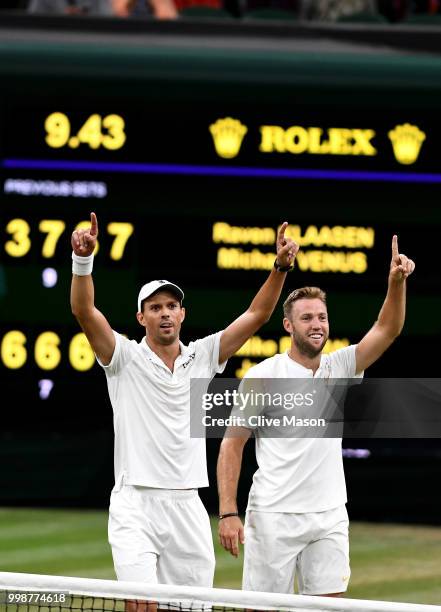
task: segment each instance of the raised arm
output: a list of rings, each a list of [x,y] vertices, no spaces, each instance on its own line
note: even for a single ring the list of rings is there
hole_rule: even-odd
[[[273,268],[269,276],[254,298],[248,309],[223,331],[220,342],[219,364],[223,362],[230,357],[265,323],[269,320],[279,299],[286,276],[286,272]],[[282,268],[292,267],[299,248],[298,244],[284,235],[288,223],[284,222],[279,231],[276,244],[278,265]]]
[[[385,300],[374,325],[358,344],[356,348],[356,365],[357,373],[361,372],[377,360],[392,343],[401,332],[405,321],[406,297],[406,281],[409,275],[414,271],[415,265],[413,261],[404,255],[399,253],[397,236],[395,234],[392,239],[392,254],[388,282],[388,288]]]
[[[104,316],[94,305],[94,287],[91,273],[93,256],[98,234],[98,224],[96,214],[91,212],[91,227],[85,230],[78,230],[73,232],[71,240],[73,252],[74,266],[71,288],[71,309],[94,351],[104,365],[110,363],[115,347],[115,340],[113,332],[108,322]]]
[[[219,500],[219,515],[238,513],[237,502],[237,490],[241,467],[244,446],[250,436],[251,431],[245,428],[238,427],[229,429],[221,444],[217,467],[217,477]],[[244,544],[244,529],[241,519],[237,516],[232,516],[220,520],[218,529],[220,544],[235,557],[239,555],[239,543]]]

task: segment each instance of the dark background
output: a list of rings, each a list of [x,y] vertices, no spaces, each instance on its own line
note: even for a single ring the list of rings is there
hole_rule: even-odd
[[[205,45],[204,54],[184,29],[181,37],[158,44],[147,37],[137,44],[121,38],[117,46],[96,31],[83,41],[53,40],[36,30],[33,41],[16,31],[13,44],[0,38],[0,149],[2,185],[8,179],[103,181],[108,188],[106,199],[62,198],[0,194],[0,340],[9,330],[19,329],[26,335],[27,363],[13,371],[0,359],[2,422],[0,437],[0,504],[9,505],[104,506],[112,484],[113,447],[112,414],[104,377],[97,365],[87,372],[74,371],[68,360],[69,341],[79,330],[69,310],[70,233],[77,222],[88,219],[91,209],[99,215],[101,249],[95,264],[96,303],[116,330],[140,339],[143,334],[135,319],[138,287],[152,278],[166,278],[184,287],[187,317],[183,330],[183,342],[220,330],[244,310],[267,275],[266,271],[218,270],[212,235],[213,222],[222,221],[238,226],[276,227],[285,219],[302,227],[332,225],[374,227],[375,247],[361,250],[369,257],[366,274],[293,272],[288,277],[284,294],[298,286],[318,285],[328,292],[331,338],[357,342],[373,323],[385,296],[392,233],[398,233],[401,250],[416,260],[417,270],[409,282],[408,315],[404,333],[384,357],[367,372],[370,377],[439,377],[436,353],[440,336],[439,182],[426,182],[425,173],[438,174],[440,77],[435,56],[394,53],[354,55],[340,52],[318,60],[312,53],[271,48],[267,52]],[[436,484],[441,474],[441,448],[438,440],[350,440],[345,446],[370,449],[369,459],[345,459],[352,519],[439,522],[440,498]],[[267,124],[376,129],[379,154],[375,157],[266,155],[258,153],[258,126]],[[241,167],[290,168],[359,171],[357,181],[185,175],[95,170],[10,168],[10,160],[71,161],[197,165],[228,169]],[[119,151],[91,150],[86,143],[75,149],[50,149],[45,143],[44,118],[56,111],[68,114],[75,133],[91,114],[119,113],[126,121],[127,144]],[[238,158],[223,161],[215,153],[208,125],[227,115],[240,119],[249,129]],[[396,125],[409,121],[427,134],[417,163],[403,167],[396,162],[386,133]],[[60,336],[61,363],[55,370],[38,369],[33,354],[36,337],[49,329]],[[25,219],[30,226],[31,250],[21,258],[8,257],[3,245],[10,239],[5,226],[13,218]],[[109,259],[108,222],[131,222],[135,229],[119,262]],[[37,228],[42,219],[62,219],[67,226],[51,259],[40,255],[44,236]],[[219,441],[208,441],[211,488],[200,492],[210,511],[216,512],[214,471]],[[255,462],[250,442],[244,460],[239,503],[243,511]],[[281,307],[258,335],[277,340],[281,337]],[[48,265],[58,270],[58,285],[44,289],[40,274]],[[39,380],[49,378],[55,385],[48,399],[39,398]],[[393,179],[371,181],[369,173],[378,171],[398,173]],[[243,358],[232,358],[225,375],[234,376]],[[250,251],[253,245],[232,245]],[[256,247],[273,253],[273,246]],[[352,250],[324,247],[320,250]]]

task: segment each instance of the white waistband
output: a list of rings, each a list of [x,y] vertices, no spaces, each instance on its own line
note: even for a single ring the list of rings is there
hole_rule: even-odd
[[[197,497],[198,493],[198,489],[168,489],[156,488],[134,485],[126,484],[126,482],[123,486],[124,488],[128,487],[132,487],[140,492],[143,496],[155,498],[166,499],[178,499],[182,500]]]

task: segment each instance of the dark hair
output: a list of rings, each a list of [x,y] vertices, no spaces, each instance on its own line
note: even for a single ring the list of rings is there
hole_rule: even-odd
[[[289,319],[292,311],[292,306],[295,301],[302,299],[320,299],[326,306],[326,293],[318,287],[302,287],[291,292],[286,299],[283,305],[284,316]]]

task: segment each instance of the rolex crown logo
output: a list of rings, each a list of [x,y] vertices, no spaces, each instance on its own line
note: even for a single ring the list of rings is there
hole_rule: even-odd
[[[409,165],[414,163],[418,158],[422,144],[426,137],[425,133],[421,131],[418,127],[407,123],[395,126],[393,130],[389,131],[388,135],[392,143],[394,154],[396,159],[399,163]]]
[[[217,154],[222,158],[229,159],[236,157],[238,155],[244,137],[247,131],[247,127],[238,120],[229,117],[218,120],[209,126],[209,129],[212,136]]]

